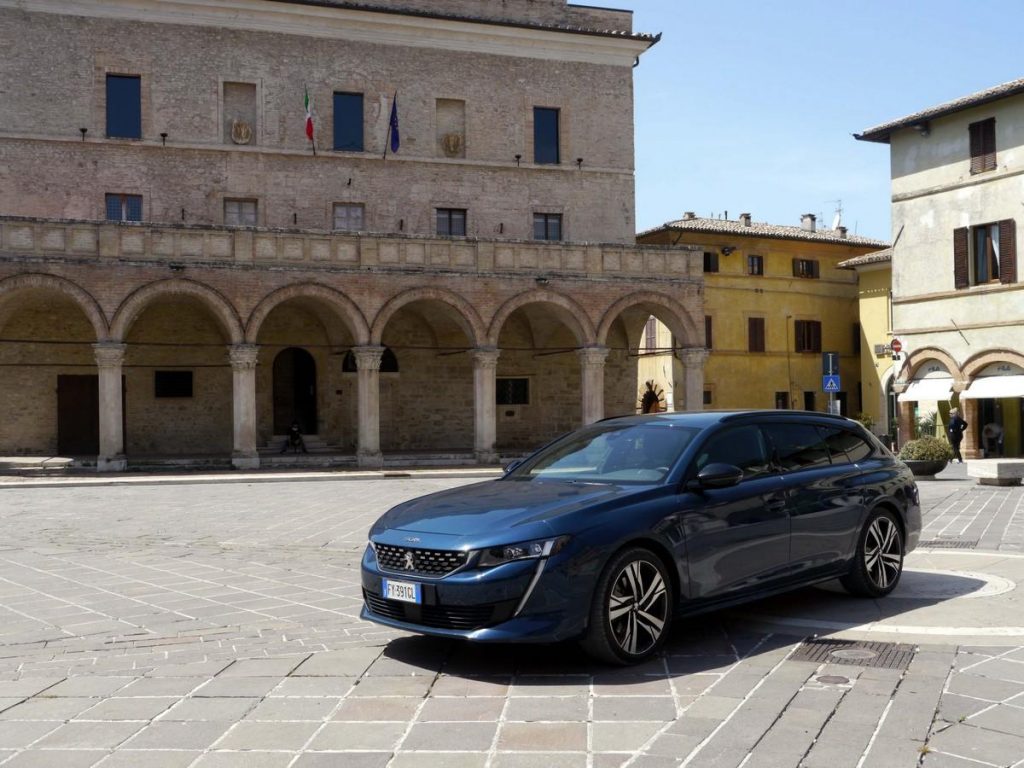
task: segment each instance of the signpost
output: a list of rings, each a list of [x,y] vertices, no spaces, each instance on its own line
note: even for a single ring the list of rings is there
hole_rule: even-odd
[[[831,414],[838,414],[838,404],[835,399],[835,395],[841,390],[841,383],[839,365],[839,352],[822,352],[822,391],[828,394],[828,403],[827,412]]]
[[[892,354],[892,360],[898,360],[903,347],[902,342],[899,338],[894,337],[891,342],[890,347]]]

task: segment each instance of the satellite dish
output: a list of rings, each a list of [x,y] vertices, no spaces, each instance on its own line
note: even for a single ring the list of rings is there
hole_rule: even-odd
[[[832,226],[832,230],[838,229],[841,224],[841,211],[837,211],[833,219]]]

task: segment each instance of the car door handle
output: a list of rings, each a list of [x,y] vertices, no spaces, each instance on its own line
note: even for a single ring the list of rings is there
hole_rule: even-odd
[[[785,494],[773,494],[764,497],[764,504],[765,508],[771,511],[778,511],[784,509],[787,505]]]

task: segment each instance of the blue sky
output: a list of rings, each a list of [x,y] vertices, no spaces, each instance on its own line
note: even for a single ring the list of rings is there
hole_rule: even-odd
[[[663,34],[661,42],[645,54],[635,72],[637,192],[637,229],[652,228],[692,210],[703,216],[751,212],[755,221],[797,225],[802,212],[824,214],[824,224],[831,225],[837,198],[842,200],[844,224],[860,235],[890,239],[888,146],[854,141],[854,132],[1024,75],[1019,39],[1024,20],[1023,0],[872,0],[856,2],[788,0],[772,3],[754,0],[610,0],[599,4],[633,10],[635,30]]]

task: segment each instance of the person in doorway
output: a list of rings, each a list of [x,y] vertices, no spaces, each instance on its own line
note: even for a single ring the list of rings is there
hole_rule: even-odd
[[[280,452],[285,453],[290,446],[295,454],[300,449],[304,454],[308,452],[303,439],[298,422],[293,421],[287,434],[285,442]]]
[[[1003,445],[1003,429],[998,423],[990,422],[983,427],[982,436],[986,458],[994,456],[1001,456]]]
[[[948,438],[953,450],[954,457],[959,463],[963,463],[963,459],[960,451],[960,447],[963,437],[968,425],[966,421],[961,417],[960,412],[957,408],[950,409],[950,418],[946,428]]]

